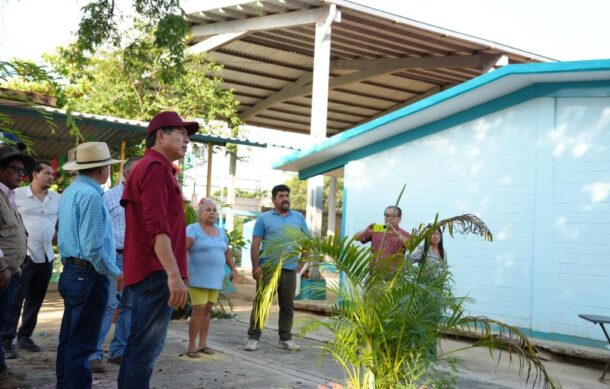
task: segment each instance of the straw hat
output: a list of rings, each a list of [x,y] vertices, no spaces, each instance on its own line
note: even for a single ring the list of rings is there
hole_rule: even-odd
[[[122,162],[119,160],[112,159],[109,149],[106,143],[102,142],[88,142],[80,144],[77,148],[70,150],[69,155],[74,155],[74,160],[67,162],[63,165],[63,169],[69,171],[81,170],[109,165]]]

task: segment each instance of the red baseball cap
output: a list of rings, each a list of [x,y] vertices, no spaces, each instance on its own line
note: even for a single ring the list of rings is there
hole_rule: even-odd
[[[199,124],[196,122],[189,122],[183,121],[177,113],[172,111],[165,111],[155,115],[148,125],[147,130],[147,134],[149,135],[159,128],[166,127],[185,127],[189,136],[195,134],[199,129]]]

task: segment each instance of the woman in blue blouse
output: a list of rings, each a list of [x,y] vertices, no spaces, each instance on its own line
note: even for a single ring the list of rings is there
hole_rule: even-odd
[[[198,210],[199,222],[187,226],[186,232],[187,238],[189,286],[189,294],[191,299],[192,311],[189,326],[189,344],[187,352],[187,356],[195,358],[202,352],[206,354],[214,354],[214,350],[207,346],[206,340],[210,324],[212,308],[217,301],[219,292],[222,288],[225,274],[225,263],[231,268],[230,280],[237,274],[224,230],[215,225],[217,218],[217,206],[213,200],[205,198],[200,202]],[[199,345],[196,346],[197,335],[199,339]]]

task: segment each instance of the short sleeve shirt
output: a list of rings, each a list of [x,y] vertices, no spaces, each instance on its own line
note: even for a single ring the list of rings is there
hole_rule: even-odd
[[[292,226],[298,228],[305,234],[309,234],[309,230],[306,223],[305,219],[301,213],[291,210],[290,209],[286,215],[280,215],[274,208],[273,210],[263,213],[256,221],[253,232],[253,237],[257,237],[262,238],[262,246],[261,250],[264,251],[266,246],[266,242],[282,234],[286,227]],[[284,262],[282,269],[295,270],[298,264],[298,258],[290,258]],[[262,264],[271,258],[266,257],[261,257],[259,261]]]
[[[222,287],[225,273],[226,253],[228,249],[228,241],[225,233],[223,229],[216,227],[219,236],[211,236],[206,234],[199,223],[194,223],[187,226],[186,231],[186,236],[194,241],[188,252],[188,265],[189,285],[200,288],[216,289],[220,290]]]

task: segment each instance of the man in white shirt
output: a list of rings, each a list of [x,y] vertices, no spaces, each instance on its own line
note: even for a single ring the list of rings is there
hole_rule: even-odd
[[[32,183],[28,186],[15,189],[15,204],[22,218],[28,234],[27,245],[27,256],[21,270],[21,275],[13,275],[14,290],[8,320],[2,329],[2,345],[7,359],[16,358],[16,353],[12,344],[13,339],[17,336],[17,344],[20,349],[32,352],[40,352],[40,347],[33,342],[31,338],[37,322],[38,314],[44,299],[52,272],[54,255],[52,244],[56,229],[59,205],[61,196],[57,193],[49,190],[53,182],[54,172],[50,164],[46,162],[37,162],[32,175]],[[23,306],[22,324],[17,332],[17,327]]]

